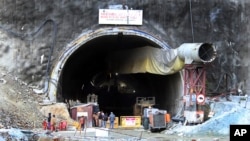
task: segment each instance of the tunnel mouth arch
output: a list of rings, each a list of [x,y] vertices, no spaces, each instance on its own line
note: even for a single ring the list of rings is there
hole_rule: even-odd
[[[139,48],[143,46],[152,46],[158,48],[162,48],[166,50],[171,49],[164,41],[158,39],[149,33],[136,29],[120,27],[121,28],[101,28],[97,30],[84,32],[67,46],[61,55],[52,72],[51,77],[51,81],[49,85],[49,97],[51,101],[62,102],[69,100],[79,101],[82,103],[87,103],[87,96],[93,93],[98,95],[98,104],[100,105],[100,109],[106,112],[112,111],[119,115],[139,115],[138,108],[135,107],[136,103],[136,98],[141,97],[155,97],[156,100],[153,106],[158,108],[165,109],[174,113],[176,112],[179,106],[176,101],[180,96],[182,92],[182,75],[180,72],[170,75],[159,75],[147,73],[121,74],[113,72],[109,72],[106,68],[105,60],[106,54],[111,53],[115,50],[126,50],[130,48]]]

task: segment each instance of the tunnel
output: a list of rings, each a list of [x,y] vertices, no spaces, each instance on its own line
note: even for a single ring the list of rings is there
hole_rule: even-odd
[[[117,71],[116,67],[124,66],[123,63],[131,64],[131,58],[137,58],[138,63],[140,66],[140,57],[143,57],[144,52],[139,52],[143,50],[160,49],[167,50],[171,49],[166,43],[145,32],[127,29],[112,29],[108,28],[90,32],[83,33],[82,35],[68,45],[63,52],[53,70],[51,77],[49,91],[50,98],[58,102],[64,102],[68,100],[80,101],[82,103],[87,103],[87,96],[94,93],[98,98],[98,103],[100,110],[108,113],[112,111],[118,116],[131,116],[141,114],[140,108],[143,106],[138,107],[138,98],[154,98],[155,103],[151,107],[162,109],[174,115],[180,108],[180,104],[182,99],[183,89],[183,78],[181,70],[176,70],[166,74],[160,74],[144,71],[128,71],[124,73],[123,71]],[[133,50],[139,50],[136,54],[132,53],[134,56],[125,52]],[[116,61],[116,64],[112,66],[109,65]],[[139,67],[132,64],[131,67]],[[117,54],[118,51],[122,54]],[[171,51],[168,55],[171,56]]]

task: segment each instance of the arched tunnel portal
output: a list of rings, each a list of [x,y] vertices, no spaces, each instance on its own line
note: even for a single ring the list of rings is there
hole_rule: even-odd
[[[149,46],[157,48],[170,49],[164,42],[145,32],[137,30],[119,28],[115,29],[107,28],[109,29],[102,29],[92,32],[87,32],[75,40],[66,48],[53,70],[51,81],[49,88],[49,93],[50,99],[59,102],[63,102],[67,100],[78,100],[82,103],[87,103],[87,98],[89,94],[94,94],[98,96],[98,102],[100,109],[108,113],[112,110],[118,116],[127,115],[137,115],[135,106],[138,97],[155,98],[155,104],[153,107],[166,110],[175,115],[179,107],[179,103],[183,89],[183,81],[181,72],[177,72],[170,75],[166,75],[154,74],[146,72],[140,73],[120,73],[112,70],[107,63],[116,60],[108,60],[108,56],[112,55],[116,51],[126,52],[126,50],[144,47],[145,46]],[[132,56],[126,55],[119,59],[126,60]]]

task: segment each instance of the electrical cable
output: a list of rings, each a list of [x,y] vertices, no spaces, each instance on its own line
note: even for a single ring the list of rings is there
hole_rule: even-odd
[[[29,34],[25,34],[13,32],[12,30],[7,29],[2,26],[0,26],[0,29],[2,29],[8,33],[8,34],[18,37],[22,39],[30,37],[32,37],[38,33],[46,24],[51,22],[53,25],[53,36],[52,45],[50,46],[50,50],[48,58],[48,60],[46,68],[45,79],[48,81],[45,81],[45,85],[44,88],[45,86],[43,93],[46,93],[48,90],[48,84],[50,80],[49,73],[50,71],[51,59],[53,52],[56,42],[57,30],[57,25],[54,20],[50,19],[45,20],[42,24],[41,24],[37,30]]]
[[[190,21],[191,25],[192,37],[193,43],[194,41],[194,36],[193,25],[192,12],[192,5],[191,0],[189,0],[189,4],[190,8],[189,6],[190,12]]]

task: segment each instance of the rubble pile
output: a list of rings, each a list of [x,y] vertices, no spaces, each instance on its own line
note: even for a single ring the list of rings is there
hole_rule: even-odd
[[[10,128],[31,129],[37,127],[41,127],[41,122],[44,117],[39,110],[39,101],[43,100],[43,95],[38,95],[32,92],[32,89],[26,84],[14,76],[12,74],[5,71],[1,68],[0,71],[0,79],[2,80],[0,84],[0,129],[3,128],[7,129]]]
[[[25,134],[21,132],[21,130],[13,128],[9,129],[0,129],[0,141],[6,141],[19,140],[17,141],[21,140],[24,141],[28,141],[29,139]]]

